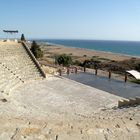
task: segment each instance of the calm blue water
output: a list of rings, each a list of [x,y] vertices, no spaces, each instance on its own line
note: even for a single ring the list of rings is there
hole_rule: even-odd
[[[88,49],[100,51],[102,51],[116,53],[135,56],[140,56],[140,42],[128,41],[110,41],[94,40],[56,40],[50,39],[52,40],[38,40],[41,42],[48,42],[50,43],[63,45],[67,47],[72,47]]]

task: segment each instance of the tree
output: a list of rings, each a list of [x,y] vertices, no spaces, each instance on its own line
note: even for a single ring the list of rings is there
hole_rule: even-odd
[[[34,55],[36,58],[40,58],[43,57],[43,51],[41,50],[39,45],[34,41],[33,41],[31,46],[31,50]]]
[[[22,34],[21,37],[21,41],[26,41],[24,34]]]
[[[138,71],[140,71],[140,63],[136,64],[135,65],[135,69]]]
[[[70,66],[68,65],[72,64],[72,60],[71,56],[64,54],[60,55],[55,57],[56,64],[57,62],[60,66],[62,64],[64,66]]]

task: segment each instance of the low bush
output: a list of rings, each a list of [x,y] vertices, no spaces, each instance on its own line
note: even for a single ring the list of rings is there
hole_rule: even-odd
[[[34,41],[33,41],[31,46],[31,50],[35,57],[38,58],[42,58],[43,56],[43,51],[41,50],[39,45]]]
[[[55,57],[55,63],[60,64],[58,65],[68,66],[72,64],[72,60],[71,56],[64,54],[60,55],[59,55]]]

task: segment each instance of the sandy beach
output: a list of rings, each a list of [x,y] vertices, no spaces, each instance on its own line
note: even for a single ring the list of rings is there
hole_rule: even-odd
[[[97,57],[107,59],[118,61],[120,61],[132,58],[132,56],[130,56],[118,54],[107,52],[97,51],[85,49],[77,48],[68,47],[57,45],[41,45],[41,49],[45,52],[46,55],[46,53],[55,55],[56,54],[67,54],[73,56],[77,58],[78,57],[82,58],[86,56],[86,58],[91,58],[96,56]]]
[[[130,60],[134,59],[139,62],[140,60],[140,59],[133,56],[124,55],[107,52],[96,51],[92,50],[78,48],[74,48],[62,46],[60,45],[44,44],[40,44],[40,46],[44,53],[44,57],[40,59],[39,60],[40,64],[44,66],[48,66],[50,67],[51,65],[54,66],[55,56],[62,54],[66,54],[71,56],[73,61],[76,62],[76,61],[80,62],[84,62],[85,60],[89,60],[93,58],[93,59],[98,60],[102,63],[102,65],[106,64],[106,66],[99,70],[98,69],[98,74],[102,76],[108,77],[108,66],[111,64],[116,67],[119,67],[116,69],[118,69],[117,73],[112,71],[112,78],[120,80],[124,80],[124,73],[125,69],[122,74],[121,76],[119,72],[119,70],[122,66],[124,69],[127,68],[126,65],[124,67],[124,63],[127,64],[128,68],[129,68],[129,66],[128,64],[133,64],[133,62],[130,63]],[[45,71],[49,71],[49,69],[48,68],[44,68]],[[126,62],[123,62],[124,61]]]

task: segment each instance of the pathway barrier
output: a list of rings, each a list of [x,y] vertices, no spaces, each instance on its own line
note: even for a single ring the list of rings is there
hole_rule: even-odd
[[[77,74],[79,72],[89,73],[93,74],[92,73],[92,71],[91,70],[94,70],[94,73],[97,77],[98,73],[98,70],[100,69],[94,68],[96,69],[92,69],[91,68],[90,73],[89,71],[87,67],[85,66],[80,68],[82,69],[78,70],[80,69],[75,66],[74,67],[68,67],[65,72],[62,72],[62,74],[65,73],[68,75],[71,73],[73,73]],[[112,78],[112,74],[113,75],[111,70],[109,70],[108,73],[107,77],[110,79]],[[125,71],[124,78],[124,79],[125,84],[128,80],[128,75]],[[56,68],[57,68],[57,67],[56,66]],[[123,78],[122,77],[122,79],[123,79]]]

